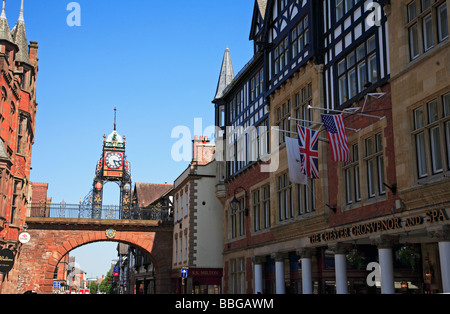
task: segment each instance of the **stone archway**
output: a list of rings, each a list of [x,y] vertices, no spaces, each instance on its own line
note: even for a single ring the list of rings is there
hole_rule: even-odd
[[[29,226],[28,232],[32,239],[21,248],[19,259],[19,274],[17,290],[19,294],[32,290],[40,294],[52,294],[54,270],[65,255],[74,249],[87,244],[104,241],[122,242],[139,248],[149,254],[154,263],[157,274],[156,283],[156,294],[166,294],[170,292],[170,277],[172,246],[172,226],[159,225],[158,221],[139,222],[137,226],[135,221],[129,224],[123,221],[119,225],[113,226],[110,221],[99,221],[87,220],[82,224],[77,220],[69,224],[67,219],[51,223],[46,219],[45,224],[26,221]],[[114,238],[108,238],[105,232],[110,229],[116,230]]]

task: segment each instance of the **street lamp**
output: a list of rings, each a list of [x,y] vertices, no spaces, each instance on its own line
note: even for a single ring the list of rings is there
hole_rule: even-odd
[[[244,196],[245,204],[246,206],[247,202],[247,199],[246,201],[247,196],[247,192],[246,189],[240,186],[241,187],[237,187],[234,191],[234,197],[230,204],[232,211],[235,212],[239,210],[240,208],[240,203],[236,196],[238,190],[240,189],[244,190],[245,194]],[[248,216],[248,210],[246,207],[245,212],[245,216]]]

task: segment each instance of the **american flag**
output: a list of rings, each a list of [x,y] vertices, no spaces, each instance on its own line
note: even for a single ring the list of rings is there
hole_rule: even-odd
[[[321,117],[328,135],[334,162],[335,161],[351,162],[351,158],[350,153],[348,142],[347,135],[344,123],[343,115],[326,115],[322,114]]]
[[[310,178],[315,179],[319,178],[318,163],[318,146],[319,132],[306,128],[302,126],[298,125],[299,144],[301,168],[301,172],[305,175]]]

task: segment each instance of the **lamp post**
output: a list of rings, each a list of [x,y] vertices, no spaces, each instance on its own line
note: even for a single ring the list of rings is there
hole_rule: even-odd
[[[234,197],[230,204],[232,211],[235,212],[239,210],[240,208],[240,203],[236,196],[237,193],[239,189],[240,189],[244,190],[245,194],[244,193],[245,209],[245,216],[248,216],[247,199],[247,190],[241,186],[238,187],[234,189]]]

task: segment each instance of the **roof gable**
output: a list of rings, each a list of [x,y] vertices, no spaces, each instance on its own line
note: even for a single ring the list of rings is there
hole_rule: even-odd
[[[256,36],[260,33],[263,27],[265,16],[267,4],[268,0],[255,0],[254,10],[253,15],[249,39],[254,40]]]
[[[148,206],[165,194],[173,188],[173,184],[167,184],[145,183],[135,183],[135,194],[139,207],[146,207]]]

